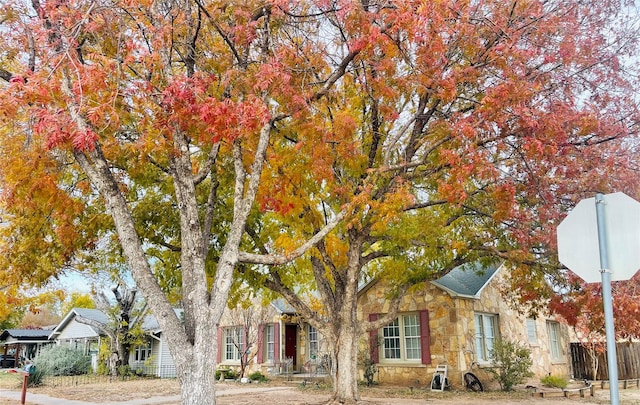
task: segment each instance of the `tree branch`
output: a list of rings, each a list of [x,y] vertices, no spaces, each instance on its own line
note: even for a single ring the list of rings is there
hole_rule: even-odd
[[[299,247],[290,253],[283,255],[271,254],[263,255],[244,252],[239,252],[237,261],[249,264],[278,265],[285,264],[301,256],[318,243],[330,232],[336,227],[345,216],[346,212],[344,210],[339,213],[311,238]]]
[[[77,322],[88,325],[94,327],[100,331],[108,336],[113,341],[115,341],[115,334],[104,324],[95,320],[76,314],[75,319]]]

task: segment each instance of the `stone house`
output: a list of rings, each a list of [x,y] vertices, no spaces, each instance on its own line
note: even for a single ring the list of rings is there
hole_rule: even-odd
[[[328,354],[323,337],[316,329],[299,317],[294,309],[284,299],[277,299],[265,306],[257,302],[248,308],[238,308],[225,311],[219,325],[218,334],[218,353],[217,358],[218,368],[240,370],[242,356],[247,356],[244,360],[246,364],[245,377],[256,370],[266,375],[286,375],[297,374],[324,375],[328,372],[326,361]]]
[[[474,365],[473,372],[485,383],[491,381],[486,369],[490,364],[489,353],[495,340],[500,338],[525,344],[531,349],[533,363],[532,371],[537,378],[549,374],[567,376],[571,373],[568,332],[568,328],[551,316],[541,314],[535,319],[520,313],[507,302],[502,291],[509,270],[503,265],[498,264],[483,268],[478,264],[467,264],[456,268],[440,279],[414,286],[402,300],[398,317],[392,324],[372,332],[361,344],[361,351],[370,355],[378,370],[377,379],[382,383],[428,386],[437,366],[447,365],[449,383],[453,386],[463,387],[462,376]],[[388,311],[385,283],[372,281],[360,289],[358,301],[358,318],[373,320]]]

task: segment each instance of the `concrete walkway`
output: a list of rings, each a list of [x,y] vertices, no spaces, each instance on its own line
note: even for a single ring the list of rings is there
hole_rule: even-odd
[[[172,402],[180,402],[180,395],[155,397],[117,402],[100,402],[100,403],[67,399],[61,398],[57,398],[42,394],[31,393],[27,392],[26,399],[27,403],[43,405],[138,405],[151,405]],[[267,387],[263,388],[240,388],[215,391],[217,397],[229,396],[276,391],[290,390],[290,387]],[[21,391],[0,390],[0,397],[11,399],[18,401],[21,399]]]

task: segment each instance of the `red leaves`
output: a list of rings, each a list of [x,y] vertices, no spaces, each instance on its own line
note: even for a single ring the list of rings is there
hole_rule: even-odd
[[[34,132],[41,135],[45,140],[45,144],[48,149],[53,149],[65,145],[69,145],[78,150],[89,150],[95,147],[95,143],[98,139],[97,134],[90,129],[81,130],[70,120],[67,114],[62,111],[58,111],[52,112],[46,109],[40,109],[36,114],[37,119],[34,125]]]
[[[573,275],[571,275],[571,287],[552,299],[549,305],[551,311],[560,315],[575,329],[578,335],[591,339],[595,336],[604,337],[604,317],[601,288],[601,283],[586,284]],[[614,314],[615,330],[617,339],[636,339],[640,337],[640,307],[638,303],[640,299],[639,278],[635,277],[629,280],[611,283],[614,304]]]
[[[222,140],[233,140],[248,133],[254,133],[268,121],[269,115],[266,107],[262,101],[250,96],[239,102],[228,98],[218,99],[210,94],[209,87],[215,80],[214,75],[190,77],[178,77],[165,89],[162,95],[162,105],[165,111],[165,119],[159,123],[171,131],[173,125],[177,125],[180,130],[192,133],[202,139],[214,142]]]

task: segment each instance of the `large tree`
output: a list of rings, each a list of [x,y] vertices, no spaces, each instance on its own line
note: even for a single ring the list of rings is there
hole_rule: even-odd
[[[528,308],[545,305],[554,293],[550,280],[564,281],[554,254],[555,226],[568,207],[594,191],[622,190],[638,196],[637,157],[638,102],[633,90],[638,77],[626,59],[637,52],[638,14],[628,13],[624,2],[525,1],[433,2],[318,2],[315,8],[300,7],[291,14],[314,16],[318,28],[305,34],[295,55],[306,55],[296,66],[322,83],[320,71],[329,70],[332,62],[344,68],[343,78],[310,109],[300,113],[296,126],[289,126],[282,142],[274,147],[296,151],[273,163],[278,174],[264,180],[266,209],[258,230],[272,229],[270,239],[254,238],[256,257],[243,253],[240,260],[273,267],[241,268],[247,277],[283,295],[327,340],[333,360],[334,403],[358,401],[357,372],[358,337],[393,321],[405,290],[417,283],[439,277],[463,262],[505,260],[513,270],[514,299],[530,301]],[[370,321],[357,319],[357,287],[371,278],[383,279],[389,286],[389,313]],[[276,253],[289,251],[347,206],[349,218],[296,264],[284,265]],[[317,311],[318,296],[323,310]]]
[[[626,175],[636,120],[635,100],[629,96],[633,77],[624,75],[624,57],[633,54],[635,34],[621,17],[612,25],[622,1],[577,2],[573,1],[251,1],[239,2],[187,0],[149,2],[99,1],[33,2],[28,8],[20,1],[4,13],[0,76],[6,81],[0,103],[2,154],[13,158],[1,168],[7,205],[16,212],[20,232],[35,238],[32,247],[19,237],[9,267],[44,279],[70,260],[76,251],[117,240],[138,287],[167,335],[182,386],[184,404],[212,404],[217,323],[225,306],[235,268],[286,297],[327,339],[334,361],[334,402],[357,400],[356,346],[358,334],[392,320],[400,296],[411,284],[443,274],[460,262],[493,256],[527,264],[535,263],[553,239],[549,230],[561,209],[589,185],[606,190],[617,177],[630,188],[634,183]],[[393,310],[373,323],[356,323],[356,288],[368,276],[388,280]],[[22,258],[37,248],[49,259],[34,273]],[[312,288],[320,293],[322,311],[304,301]],[[182,323],[170,308],[175,296],[186,312]],[[284,265],[317,243],[317,247],[295,265]],[[37,176],[25,176],[24,167],[33,167]],[[107,208],[113,223],[103,217],[101,207]],[[45,219],[36,225],[30,211]]]
[[[50,2],[33,0],[30,4],[20,1],[3,6],[0,77],[4,80],[0,108],[3,159],[1,169],[5,209],[14,216],[6,231],[11,237],[3,242],[5,270],[26,283],[37,285],[74,262],[79,252],[108,246],[116,240],[138,287],[167,338],[181,384],[183,404],[215,404],[214,377],[217,342],[216,326],[225,307],[245,228],[255,203],[266,159],[275,159],[266,152],[279,123],[311,101],[323,97],[344,72],[344,67],[318,73],[328,79],[309,88],[310,95],[300,97],[290,86],[309,85],[305,77],[298,77],[288,86],[281,86],[292,78],[280,66],[275,34],[290,16],[274,5],[251,1],[241,5],[209,3],[188,0],[151,2],[89,1]],[[340,219],[340,215],[300,249],[299,254],[318,240]],[[280,34],[288,46],[286,58],[294,57],[296,39]],[[184,319],[179,319],[173,309],[175,297],[184,310]]]

